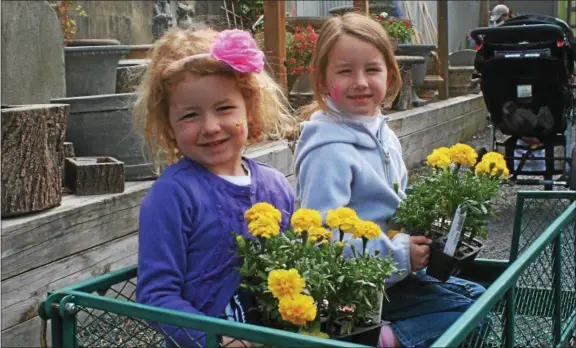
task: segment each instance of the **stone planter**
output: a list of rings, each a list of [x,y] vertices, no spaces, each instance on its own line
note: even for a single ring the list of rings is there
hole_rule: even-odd
[[[151,44],[143,44],[141,45],[129,45],[129,52],[126,56],[125,59],[147,59],[149,55],[150,50],[151,50],[153,45]]]
[[[401,75],[402,81],[402,88],[399,95],[398,95],[391,108],[397,111],[402,111],[407,110],[412,108],[413,104],[413,93],[412,70],[412,66],[415,64],[420,64],[425,61],[423,57],[419,56],[399,56],[395,56],[395,57],[399,67]]]
[[[419,98],[417,94],[418,89],[422,86],[426,77],[428,66],[428,58],[437,47],[436,45],[431,45],[403,44],[399,44],[395,54],[407,56],[420,56],[425,58],[424,62],[419,64],[413,64],[411,69],[413,86],[412,93],[412,102],[414,106],[421,106],[427,103],[426,101]]]
[[[116,76],[118,63],[121,57],[129,52],[129,46],[124,45],[114,44],[115,40],[78,40],[70,43],[69,47],[65,47],[65,62],[66,84],[67,97],[113,94],[116,89]]]
[[[313,90],[312,85],[311,78],[309,74],[303,74],[299,76],[298,76],[294,82],[294,83],[290,92],[290,95],[313,95]]]
[[[130,93],[135,92],[142,79],[147,67],[147,63],[142,59],[138,59],[136,60],[120,60],[117,70],[116,83],[116,93]]]
[[[449,66],[449,81],[450,97],[455,97],[479,92],[479,88],[472,89],[470,86],[472,75],[474,68],[473,66]]]
[[[379,14],[383,12],[393,15],[395,11],[394,3],[390,0],[389,3],[371,4],[370,3],[369,10],[371,14]],[[349,5],[344,5],[331,8],[328,12],[332,15],[342,15],[348,12],[354,11],[354,7]]]
[[[52,103],[62,103],[70,105],[70,114],[68,118],[68,124],[66,140],[74,144],[75,155],[81,157],[112,157],[124,163],[125,179],[129,181],[143,180],[156,178],[152,171],[152,166],[144,153],[140,136],[136,133],[132,116],[132,107],[136,99],[136,93],[127,93],[125,94],[117,94],[55,99],[51,100]]]
[[[289,98],[292,107],[297,109],[312,102],[314,96],[314,92],[312,86],[311,79],[309,74],[304,74],[295,78],[295,80],[290,91]]]
[[[66,124],[69,109],[68,105],[41,104],[36,105],[2,106],[1,115],[1,170],[2,174],[1,199],[1,217],[7,217],[40,211],[61,205],[62,193],[62,173]]]

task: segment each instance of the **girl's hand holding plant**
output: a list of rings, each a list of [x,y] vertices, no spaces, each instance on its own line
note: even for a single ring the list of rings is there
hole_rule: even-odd
[[[430,254],[430,248],[431,240],[424,236],[410,236],[410,256],[411,268],[414,273],[423,269],[427,266]]]

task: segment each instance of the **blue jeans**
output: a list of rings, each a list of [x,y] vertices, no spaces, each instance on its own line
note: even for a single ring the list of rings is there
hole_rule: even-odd
[[[389,301],[384,300],[382,319],[392,322],[391,327],[396,337],[404,347],[412,347],[417,348],[428,347],[446,331],[472,304],[476,300],[484,293],[485,289],[478,284],[454,277],[443,283],[429,276],[422,270],[415,274],[410,275],[405,279],[387,290]]]

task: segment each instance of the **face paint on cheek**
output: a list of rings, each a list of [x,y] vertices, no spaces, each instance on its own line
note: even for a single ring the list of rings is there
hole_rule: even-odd
[[[339,97],[339,87],[335,85],[332,85],[330,90],[330,94],[331,98],[335,101],[338,101]]]
[[[237,121],[236,120],[235,125],[239,130],[241,135],[244,135],[245,133],[245,127],[246,121],[242,119],[243,120]]]

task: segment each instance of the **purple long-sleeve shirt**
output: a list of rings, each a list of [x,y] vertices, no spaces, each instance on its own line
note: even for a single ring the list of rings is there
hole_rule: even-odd
[[[221,314],[239,286],[241,278],[236,269],[242,263],[235,255],[236,246],[233,232],[249,238],[244,212],[257,202],[269,202],[282,212],[281,229],[287,228],[294,206],[294,195],[290,184],[280,172],[263,164],[248,159],[244,159],[250,170],[251,182],[250,186],[237,186],[213,174],[192,160],[184,158],[168,168],[153,185],[142,202],[140,210],[137,301],[148,305],[217,317]],[[190,345],[190,335],[204,347],[203,331],[181,330],[161,324],[159,328],[170,334],[174,340],[184,347]]]

